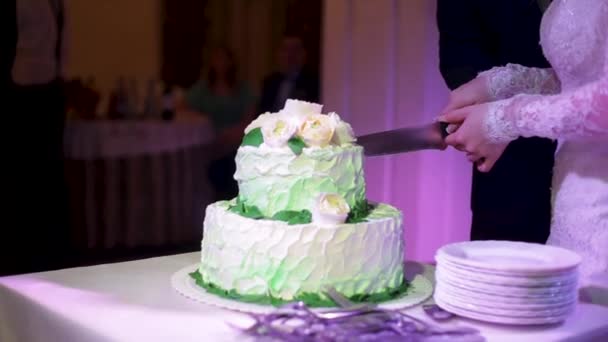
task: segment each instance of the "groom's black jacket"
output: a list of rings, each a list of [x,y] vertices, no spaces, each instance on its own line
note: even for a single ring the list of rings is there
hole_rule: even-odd
[[[475,78],[479,72],[509,63],[514,63],[532,67],[549,67],[539,43],[539,30],[542,12],[537,0],[438,0],[437,17],[440,36],[440,70],[449,88],[453,89]],[[519,139],[511,143],[491,172],[484,174],[474,169],[471,206],[473,213],[471,238],[475,240],[512,240],[544,243],[548,236],[550,224],[550,190],[555,147],[555,143],[545,139],[534,138],[530,139]]]

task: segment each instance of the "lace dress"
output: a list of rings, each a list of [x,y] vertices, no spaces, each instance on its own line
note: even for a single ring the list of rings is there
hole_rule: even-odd
[[[490,112],[485,121],[486,132],[492,141],[507,142],[519,137],[539,136],[559,140],[559,146],[556,157],[552,192],[553,215],[551,232],[548,243],[573,250],[582,256],[581,274],[583,283],[593,276],[606,276],[608,272],[608,0],[555,0],[544,15],[541,27],[541,43],[545,54],[553,69],[528,68],[511,64],[504,67],[494,68],[483,73],[487,78],[490,91],[496,101],[490,104]]]

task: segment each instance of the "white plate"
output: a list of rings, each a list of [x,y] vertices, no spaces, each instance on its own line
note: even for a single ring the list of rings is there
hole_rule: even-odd
[[[445,282],[451,285],[473,291],[493,295],[509,297],[521,297],[544,298],[558,296],[563,296],[573,294],[578,291],[576,286],[564,287],[536,287],[532,288],[512,286],[505,286],[483,283],[461,278],[457,278],[453,276],[437,270],[435,274],[437,282]]]
[[[444,302],[440,299],[435,299],[436,304],[443,309],[454,314],[480,321],[493,323],[513,325],[543,325],[560,323],[566,320],[569,315],[546,317],[525,318],[523,317],[510,317],[488,314],[483,314],[460,308]]]
[[[581,257],[575,253],[559,247],[537,244],[506,241],[470,241],[446,245],[437,250],[437,257],[442,258],[457,264],[482,269],[540,275],[570,270],[575,268],[581,263]]]
[[[464,268],[449,262],[443,261],[437,264],[437,269],[449,274],[459,277],[463,277],[467,279],[492,284],[507,286],[541,287],[554,286],[565,286],[576,285],[578,278],[578,272],[570,272],[563,275],[553,276],[519,276],[495,274],[480,272],[473,268]]]
[[[436,288],[440,287],[445,291],[468,298],[472,300],[478,300],[495,303],[496,305],[500,305],[504,304],[509,305],[528,305],[532,306],[539,305],[558,305],[564,303],[574,302],[578,300],[578,293],[568,293],[560,296],[542,297],[526,297],[504,296],[492,294],[488,294],[451,285],[451,284],[444,282],[440,282],[436,284]]]
[[[267,313],[272,312],[277,309],[273,306],[250,303],[241,302],[217,296],[209,293],[203,288],[197,285],[194,280],[188,275],[198,269],[199,263],[185,267],[173,274],[171,281],[172,287],[180,294],[192,300],[226,309],[250,313]],[[410,287],[406,295],[400,298],[379,304],[380,307],[390,309],[401,309],[411,307],[419,304],[430,298],[433,292],[433,286],[431,282],[422,275],[416,275],[410,283]],[[312,310],[321,311],[334,308],[320,308]]]
[[[494,307],[490,307],[472,304],[472,303],[458,299],[442,292],[436,292],[433,296],[434,300],[438,298],[442,301],[456,307],[470,311],[485,314],[508,317],[522,317],[527,318],[546,317],[563,316],[571,314],[574,310],[576,304],[557,309],[537,310],[511,310]]]
[[[441,283],[436,285],[435,293],[439,292],[454,298],[474,305],[483,306],[490,308],[495,308],[511,310],[520,310],[539,311],[564,308],[575,304],[578,299],[574,297],[566,298],[560,301],[540,303],[526,302],[518,300],[504,300],[509,298],[496,296],[493,298],[481,297],[465,294]]]
[[[434,300],[438,299],[453,306],[478,313],[483,314],[488,314],[509,317],[518,317],[527,318],[546,317],[563,316],[571,314],[574,310],[576,303],[564,307],[541,310],[509,309],[499,308],[495,306],[493,307],[486,305],[482,305],[474,304],[469,301],[460,299],[445,293],[445,292],[436,291],[434,294]]]

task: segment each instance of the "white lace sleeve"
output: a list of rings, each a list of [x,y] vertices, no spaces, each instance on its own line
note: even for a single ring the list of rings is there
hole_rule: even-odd
[[[552,68],[532,68],[514,64],[507,64],[506,66],[500,67],[495,67],[479,74],[486,78],[487,86],[492,100],[497,100],[509,98],[519,94],[552,94],[559,93],[560,89],[560,82]]]
[[[518,95],[512,98],[491,103],[490,110],[486,119],[486,133],[491,140],[497,142],[506,142],[521,137],[539,136],[554,139],[575,139],[598,136],[608,136],[608,71],[598,80],[569,91],[556,95]]]

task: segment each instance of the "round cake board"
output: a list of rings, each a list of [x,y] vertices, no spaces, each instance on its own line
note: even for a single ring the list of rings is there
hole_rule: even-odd
[[[209,293],[203,288],[197,285],[194,280],[189,274],[197,270],[199,265],[198,263],[183,268],[173,274],[171,279],[172,287],[179,293],[189,299],[202,303],[225,309],[248,313],[268,313],[277,309],[273,306],[241,302],[225,298]],[[386,309],[403,309],[415,306],[427,300],[433,294],[433,287],[431,282],[422,275],[418,274],[410,282],[410,287],[405,295],[396,299],[380,303],[379,306]],[[312,310],[319,311],[327,310],[333,308],[315,308]]]

